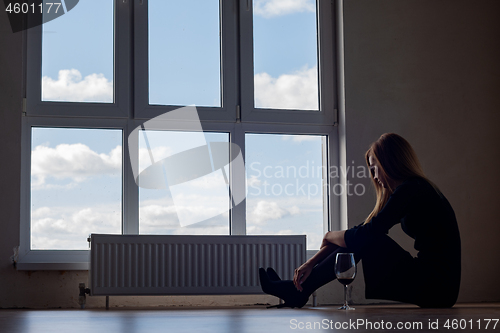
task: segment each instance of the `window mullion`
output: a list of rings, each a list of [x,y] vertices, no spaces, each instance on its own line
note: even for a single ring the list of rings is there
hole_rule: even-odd
[[[332,168],[338,167],[339,163],[338,129],[335,125],[331,130],[327,137],[325,153],[326,163],[324,173],[324,179],[326,182],[326,192],[325,194],[327,202],[324,203],[326,212],[324,228],[325,234],[327,231],[340,230],[340,198],[346,194],[337,195],[335,191],[334,191],[340,182],[338,177],[331,177],[335,173],[331,173]]]
[[[246,199],[242,202],[231,209],[231,235],[246,235]],[[232,163],[230,172],[231,176],[231,190],[234,197],[244,197],[246,190],[246,177],[244,168],[234,167]],[[237,144],[240,148],[244,160],[245,156],[245,134],[241,123],[239,123],[234,125],[234,130],[230,139],[232,143]]]
[[[22,125],[21,150],[22,148],[21,161],[21,197],[20,204],[21,208],[20,215],[20,240],[19,261],[22,261],[23,257],[30,252],[31,216],[30,212],[31,200],[30,190],[31,184],[31,126],[25,117]]]
[[[139,234],[139,189],[135,181],[131,165],[129,148],[130,140],[136,140],[136,146],[138,146],[138,136],[130,135],[137,125],[129,119],[123,133],[123,180],[122,219],[122,234]]]

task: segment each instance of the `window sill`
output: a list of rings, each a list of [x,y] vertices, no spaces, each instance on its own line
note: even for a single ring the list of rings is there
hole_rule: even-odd
[[[43,262],[37,263],[19,262],[16,266],[17,270],[27,271],[50,270],[89,270],[89,263],[51,263]]]
[[[17,270],[89,270],[89,251],[86,250],[82,251],[33,251],[27,251],[24,255],[20,257],[16,265]]]

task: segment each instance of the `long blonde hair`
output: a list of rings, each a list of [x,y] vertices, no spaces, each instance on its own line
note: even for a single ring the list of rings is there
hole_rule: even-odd
[[[381,172],[388,178],[397,182],[403,182],[412,177],[420,177],[428,181],[436,190],[440,194],[439,190],[432,182],[428,180],[423,171],[421,165],[415,152],[409,143],[402,137],[394,133],[384,133],[378,140],[373,143],[365,154],[366,163],[370,168],[369,157],[371,156],[378,161],[380,167],[379,172]],[[391,194],[395,189],[390,188],[386,189],[374,180],[373,173],[370,172],[372,182],[375,188],[377,197],[375,206],[364,222],[366,224],[381,211],[387,202]]]

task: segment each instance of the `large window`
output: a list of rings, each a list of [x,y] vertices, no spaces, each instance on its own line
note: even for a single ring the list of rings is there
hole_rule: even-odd
[[[213,234],[232,235],[307,234],[308,250],[318,250],[323,232],[338,227],[338,198],[329,191],[336,179],[330,179],[327,169],[337,163],[336,90],[334,10],[330,1],[236,0],[151,0],[133,1],[111,0],[86,0],[58,18],[28,31],[26,112],[23,118],[23,164],[20,269],[85,269],[87,265],[87,238],[90,233],[157,234]],[[186,119],[178,109],[189,105],[197,107],[197,118]],[[238,153],[247,169],[219,160],[236,162]],[[152,118],[161,120],[153,126],[145,126]],[[161,119],[168,113],[170,120]],[[199,158],[189,160],[190,154]]]

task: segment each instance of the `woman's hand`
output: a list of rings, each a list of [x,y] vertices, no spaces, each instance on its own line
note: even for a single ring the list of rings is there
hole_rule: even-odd
[[[307,262],[303,264],[298,268],[295,271],[294,275],[293,282],[297,290],[301,291],[303,290],[301,285],[307,278],[310,274],[313,268],[313,265],[312,265]]]
[[[345,231],[331,231],[326,233],[323,239],[320,249],[313,257],[296,269],[294,275],[293,282],[297,290],[302,291],[303,289],[301,285],[308,277],[311,274],[313,267],[324,259],[340,246],[342,247],[346,247],[344,239],[344,235]]]

